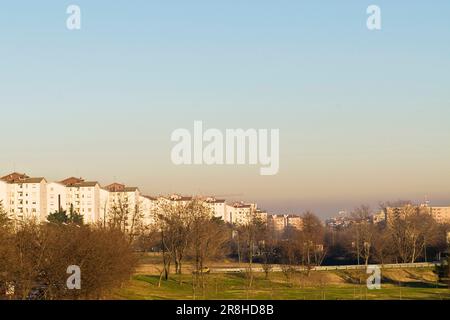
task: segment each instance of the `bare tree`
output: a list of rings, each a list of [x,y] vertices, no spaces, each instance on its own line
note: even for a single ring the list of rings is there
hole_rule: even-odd
[[[272,228],[269,228],[266,224],[263,228],[264,240],[260,242],[260,246],[259,250],[262,255],[262,265],[265,275],[266,280],[269,278],[269,274],[272,270],[273,264],[275,263],[278,256],[276,251],[277,237],[276,231]]]
[[[247,268],[248,288],[252,288],[254,276],[253,271],[253,264],[256,251],[257,250],[259,241],[263,240],[263,232],[265,224],[261,217],[255,209],[251,208],[249,213],[243,223],[238,226],[237,230],[241,241],[243,241],[244,247],[245,256],[247,261]]]
[[[198,208],[199,204],[197,200],[190,201],[186,203],[177,201],[173,202],[166,199],[161,199],[158,204],[157,224],[161,232],[161,244],[163,253],[164,273],[164,278],[167,279],[170,271],[170,264],[172,259],[175,264],[175,270],[176,274],[182,274],[182,265],[185,254],[189,244],[190,230],[193,219],[192,213]]]
[[[398,216],[393,218],[389,224],[391,237],[393,241],[396,252],[401,261],[405,263],[414,263],[419,257],[423,255],[427,240],[427,235],[431,235],[436,224],[430,214],[423,211],[423,208],[416,206],[409,205],[401,208],[399,210]]]
[[[100,228],[93,226],[81,226],[73,224],[38,224],[34,220],[20,222],[15,229],[9,229],[6,237],[4,233],[0,233],[0,282],[14,290],[9,290],[10,298],[19,299],[100,299],[112,289],[119,287],[124,281],[128,280],[133,272],[136,261],[129,242],[123,233],[115,229]],[[71,265],[78,265],[81,270],[81,281],[82,285],[80,290],[68,290],[66,284],[67,276],[67,268]]]
[[[138,236],[144,232],[144,227],[143,222],[144,214],[142,208],[142,204],[138,201],[134,206],[134,207],[131,213],[129,228],[128,232],[129,234],[130,242],[133,242]]]
[[[303,227],[299,234],[298,243],[302,257],[302,264],[306,266],[309,271],[313,266],[317,266],[321,265],[326,254],[326,250],[324,246],[325,242],[325,229],[322,223],[318,217],[313,213],[308,211],[302,215]]]
[[[354,210],[351,214],[352,219],[352,223],[350,228],[350,232],[352,236],[352,240],[351,247],[357,258],[358,265],[360,265],[360,257],[364,260],[365,265],[368,265],[370,259],[372,255],[373,240],[375,232],[375,228],[373,224],[371,219],[372,213],[369,206],[363,205]]]
[[[382,225],[383,226],[375,226],[374,231],[374,235],[372,241],[372,255],[379,263],[383,264],[395,262],[396,255],[391,233],[389,229]]]
[[[224,246],[228,239],[228,231],[226,226],[221,220],[214,217],[209,207],[200,207],[194,214],[194,218],[191,228],[190,245],[190,249],[194,258],[195,266],[193,281],[193,285],[194,293],[198,286],[201,286],[204,292],[205,286],[204,275],[207,261],[215,257],[223,256],[225,250]]]
[[[108,223],[109,227],[120,230],[125,233],[127,231],[129,224],[129,219],[132,212],[130,206],[128,198],[126,195],[120,195],[113,199],[113,200],[108,213]]]

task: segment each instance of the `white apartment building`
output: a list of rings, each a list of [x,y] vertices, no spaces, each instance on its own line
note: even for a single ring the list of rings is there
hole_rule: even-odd
[[[434,207],[430,207],[431,214],[435,220],[439,223],[444,224],[450,224],[450,206],[444,207],[436,207],[432,206]]]
[[[405,218],[405,214],[410,214],[416,212],[426,213],[431,215],[437,223],[443,224],[448,223],[450,224],[450,206],[446,207],[437,207],[431,206],[427,204],[413,205],[408,204],[402,207],[389,207],[385,209],[387,210],[380,212],[376,217],[376,221],[380,220],[382,221],[387,220],[387,224],[391,224],[394,219],[399,218]]]
[[[85,223],[95,223],[99,221],[101,216],[100,193],[101,188],[98,182],[94,181],[85,181],[81,179],[71,177],[60,182],[66,186],[66,207],[69,212],[72,210],[82,215]]]
[[[226,222],[229,222],[228,219],[226,208],[226,201],[221,199],[217,199],[213,197],[209,197],[205,199],[205,203],[208,208],[213,212],[214,216],[214,217],[219,218]]]
[[[283,233],[285,230],[287,226],[287,216],[282,214],[277,214],[279,215],[269,215],[267,220],[269,229],[273,232],[278,233]]]
[[[109,191],[109,207],[111,208],[114,206],[123,206],[128,209],[130,213],[138,211],[142,211],[140,200],[141,200],[141,193],[137,187],[126,187],[125,185],[117,183],[110,184],[104,188]]]
[[[303,221],[302,217],[298,215],[290,214],[291,215],[287,215],[287,227],[292,228],[298,230],[302,230],[303,228]]]
[[[381,223],[386,221],[386,212],[383,210],[382,210],[377,213],[374,214],[372,218],[374,224],[376,224]]]
[[[303,229],[303,222],[302,217],[297,215],[291,214],[287,214],[283,215],[268,215],[267,222],[269,228],[273,231],[277,233],[282,233],[290,229],[301,230]]]
[[[34,219],[38,221],[45,221],[47,216],[47,181],[43,178],[24,178],[26,179],[15,181],[9,184],[9,199],[8,204],[10,216],[14,219],[20,220],[27,219]]]
[[[232,205],[226,205],[226,215],[229,223],[237,225],[241,225],[249,222],[249,221],[253,215],[257,214],[257,204],[247,204],[243,202],[237,202]],[[267,214],[266,217],[267,219]]]
[[[47,214],[51,214],[60,211],[67,211],[67,191],[65,185],[57,182],[52,182],[47,184]]]
[[[147,196],[140,196],[140,202],[142,210],[144,213],[144,217],[143,222],[144,226],[150,226],[155,224],[156,223],[156,219],[157,199],[153,197]]]

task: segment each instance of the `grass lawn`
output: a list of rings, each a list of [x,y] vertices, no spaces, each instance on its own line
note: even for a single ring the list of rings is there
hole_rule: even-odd
[[[281,300],[386,300],[432,299],[436,300],[445,299],[450,299],[450,289],[437,284],[431,269],[411,270],[390,270],[383,275],[382,286],[381,290],[367,290],[364,278],[368,276],[357,272],[328,271],[312,272],[309,276],[302,274],[292,274],[289,279],[282,273],[270,273],[269,279],[265,279],[265,274],[255,273],[252,287],[249,289],[249,280],[245,274],[209,274],[204,276],[205,289],[197,288],[195,294],[192,286],[193,276],[187,273],[182,275],[174,275],[167,281],[163,281],[158,288],[159,275],[152,275],[138,274],[120,289],[116,290],[110,298],[115,299],[150,300],[173,299],[192,299],[205,300],[214,299],[235,300],[258,299]]]

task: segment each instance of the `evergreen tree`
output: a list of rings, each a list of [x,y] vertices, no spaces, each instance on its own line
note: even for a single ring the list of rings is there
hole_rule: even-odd
[[[69,218],[67,215],[66,211],[60,210],[59,210],[52,213],[48,215],[47,219],[50,223],[61,224],[67,223],[69,222]]]
[[[71,205],[69,214],[68,219],[69,222],[78,225],[83,225],[83,216],[74,210],[73,205]]]
[[[73,207],[73,205],[71,205],[69,212],[68,214],[66,210],[59,210],[51,214],[47,217],[47,220],[52,223],[59,224],[70,224],[83,225],[83,216],[75,211]]]

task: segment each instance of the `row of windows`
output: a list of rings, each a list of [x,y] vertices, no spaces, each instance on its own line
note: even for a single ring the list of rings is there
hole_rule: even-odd
[[[29,202],[27,199],[26,201],[20,200],[19,202],[18,200],[18,205],[22,205],[24,204],[28,205],[29,203]],[[15,201],[11,200],[10,203],[10,205],[14,205],[15,203]],[[32,201],[31,204],[36,205],[37,203],[36,201]]]
[[[35,184],[31,184],[31,188],[34,189],[38,188],[37,187],[37,185]],[[19,189],[24,189],[23,184],[18,184]],[[30,184],[25,184],[25,189],[28,189],[29,185]]]
[[[68,194],[70,195],[67,195],[68,198],[75,198],[79,199],[80,197],[80,195],[77,194],[73,197],[71,196],[73,195]],[[81,195],[81,198],[92,198],[92,196],[93,195],[89,194],[85,197],[84,193],[83,195]]]
[[[30,213],[28,212],[36,213],[37,211],[37,209],[35,208],[31,208],[31,210],[28,209],[30,208],[25,208],[25,212],[23,208],[19,208],[18,210],[17,208],[17,213]],[[15,213],[15,210],[13,209],[11,209],[11,213]]]
[[[17,197],[29,197],[30,195],[29,193],[26,193],[24,194],[20,192],[18,194],[17,192]],[[37,197],[37,193],[35,192],[34,191],[31,195],[32,197],[36,198]],[[14,192],[13,194],[12,192],[10,195],[11,198],[14,198],[15,196]]]

